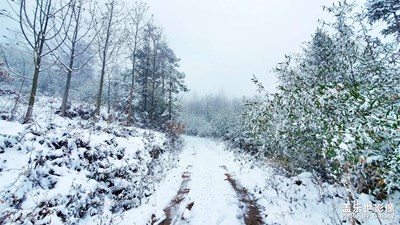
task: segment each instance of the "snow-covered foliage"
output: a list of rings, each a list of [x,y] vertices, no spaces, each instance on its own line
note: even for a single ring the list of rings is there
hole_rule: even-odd
[[[35,123],[22,125],[17,122],[0,121],[0,224],[22,223],[27,224],[75,224],[83,220],[93,223],[109,224],[111,220],[122,212],[140,205],[148,199],[164,176],[167,170],[174,166],[181,148],[181,142],[179,138],[171,133],[167,135],[149,130],[122,126],[116,123],[109,123],[103,120],[95,121],[77,117],[73,119],[59,117],[43,96],[37,105],[38,110],[35,114]],[[2,95],[3,105],[5,99]],[[82,112],[87,110],[80,108]]]
[[[375,0],[366,0],[367,15],[370,23],[374,23],[381,20],[386,23],[387,27],[380,32],[385,36],[391,34],[395,35],[398,38],[400,38],[400,23],[398,17],[400,16],[398,15],[400,8],[400,3],[397,1]]]
[[[344,184],[354,186],[357,191],[375,195],[379,200],[400,187],[400,129],[400,111],[398,65],[396,43],[383,42],[369,34],[370,29],[360,15],[353,12],[354,5],[343,2],[338,5],[324,8],[336,16],[336,21],[319,28],[301,54],[286,57],[286,61],[277,66],[276,72],[281,83],[276,94],[269,94],[264,91],[261,83],[254,77],[253,81],[257,84],[261,94],[260,99],[248,103],[245,121],[254,143],[258,147],[260,155],[264,155],[274,160],[294,174],[303,171],[315,171],[324,178],[333,181],[346,177]]]
[[[377,200],[372,196],[364,193],[358,194],[354,190],[344,187],[340,184],[331,184],[326,182],[314,173],[304,172],[294,176],[289,176],[282,174],[282,170],[273,167],[275,162],[267,160],[261,161],[237,151],[236,162],[241,167],[237,168],[231,166],[228,168],[235,168],[236,177],[240,182],[257,200],[259,207],[263,209],[262,214],[265,215],[263,223],[268,224],[352,224],[352,218],[355,224],[364,224],[368,225],[379,224],[395,224],[399,221],[397,216],[400,211],[399,192],[392,194],[385,200]],[[362,207],[358,212],[353,215],[346,213],[345,208],[348,204],[348,194],[350,191],[353,195],[354,204]],[[380,212],[374,211],[373,207],[381,205],[386,207],[389,204],[394,204],[394,209],[392,213],[385,214],[385,210]],[[373,206],[372,210],[368,212],[365,211],[365,206]]]

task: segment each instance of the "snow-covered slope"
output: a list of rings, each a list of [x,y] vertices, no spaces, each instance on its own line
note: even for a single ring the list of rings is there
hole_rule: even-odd
[[[0,120],[0,224],[74,224],[79,223],[100,224],[110,224],[121,212],[140,205],[147,201],[166,173],[175,163],[179,147],[163,134],[143,129],[127,127],[104,121],[94,122],[90,120],[61,118],[47,107],[42,107],[42,113],[36,114],[35,122],[28,125]]]

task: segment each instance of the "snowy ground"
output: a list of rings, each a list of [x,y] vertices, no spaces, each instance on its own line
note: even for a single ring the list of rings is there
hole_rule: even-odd
[[[234,158],[232,154],[228,155],[222,150],[223,146],[209,140],[191,137],[185,137],[185,145],[178,168],[174,169],[167,177],[151,200],[145,205],[136,209],[126,212],[124,218],[120,223],[131,224],[133,220],[135,224],[145,224],[149,222],[154,213],[159,220],[155,224],[165,219],[165,215],[164,210],[172,203],[170,202],[181,188],[183,174],[190,176],[189,180],[184,187],[189,190],[187,194],[177,208],[173,213],[172,224],[179,223],[184,217],[183,224],[189,223],[194,224],[225,224],[230,225],[243,224],[239,214],[238,202],[235,192],[226,180],[224,164],[233,164]],[[190,203],[194,203],[192,208],[188,211],[187,207]]]
[[[116,122],[112,123],[102,120],[96,121],[82,119],[78,117],[72,119],[59,117],[55,112],[56,107],[50,107],[61,103],[45,98],[39,98],[34,116],[34,122],[24,125],[17,122],[10,122],[0,119],[0,224],[109,224],[125,210],[141,205],[154,191],[157,185],[174,165],[179,152],[178,141],[173,145],[170,139],[164,134],[149,130],[122,126]],[[0,105],[4,105],[3,99],[0,95]]]
[[[99,224],[160,225],[173,224],[177,225],[190,224],[194,225],[279,224],[350,224],[349,215],[345,210],[352,210],[356,212],[353,216],[361,224],[373,225],[378,224],[400,224],[400,193],[394,193],[384,202],[375,201],[371,195],[357,194],[352,208],[347,206],[348,194],[344,187],[321,182],[310,173],[303,173],[295,177],[289,178],[280,175],[265,162],[254,162],[249,155],[236,155],[231,151],[226,150],[223,143],[207,139],[185,136],[184,148],[176,168],[169,170],[174,162],[165,143],[166,139],[163,134],[135,128],[128,129],[101,121],[97,123],[78,119],[65,119],[54,114],[54,108],[48,108],[50,100],[37,103],[41,111],[35,114],[35,123],[28,125],[0,120],[0,223],[15,224]],[[160,157],[152,151],[166,150]],[[135,207],[123,213],[122,207]]]
[[[272,169],[265,166],[255,166],[247,160],[245,155],[239,158],[231,152],[225,150],[222,143],[200,138],[190,137],[185,137],[185,146],[178,167],[171,171],[148,203],[127,212],[114,223],[119,224],[186,224],[201,225],[208,224],[212,225],[223,224],[229,225],[244,224],[351,224],[345,212],[346,194],[345,188],[320,182],[308,172],[292,178],[287,178],[276,174]],[[364,194],[356,196],[355,206],[360,208],[358,213],[354,214],[358,222],[365,224],[400,224],[399,217],[400,208],[399,203],[400,195],[396,193],[388,198],[387,202],[375,202],[372,197]],[[258,208],[258,215],[262,221],[252,223],[245,219],[249,216],[249,204],[250,200],[255,200],[250,203]],[[373,213],[364,211],[367,206],[377,207],[381,204],[385,206],[393,204],[393,213],[390,208],[384,208],[382,212]],[[232,178],[239,188],[234,188],[227,175]],[[243,190],[247,192],[248,201],[242,199]],[[377,217],[381,217],[378,221]]]

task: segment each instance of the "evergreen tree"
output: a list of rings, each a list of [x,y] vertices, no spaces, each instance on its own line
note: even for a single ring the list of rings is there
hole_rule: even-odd
[[[372,24],[378,21],[384,21],[388,26],[381,31],[383,35],[388,35],[392,34],[399,38],[400,38],[400,15],[398,15],[400,10],[400,2],[397,0],[367,0],[366,4],[368,21]]]

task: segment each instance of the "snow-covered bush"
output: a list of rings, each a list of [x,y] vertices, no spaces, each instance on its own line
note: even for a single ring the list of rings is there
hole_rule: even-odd
[[[400,157],[399,153],[400,139],[400,113],[398,63],[395,58],[397,50],[396,43],[384,43],[368,34],[369,29],[362,17],[358,14],[352,15],[355,6],[342,1],[340,5],[324,8],[335,15],[336,21],[332,23],[326,23],[332,30],[319,28],[301,54],[286,57],[286,61],[280,64],[276,71],[281,83],[276,94],[267,94],[256,78],[253,80],[257,85],[261,95],[258,99],[247,104],[245,129],[251,133],[252,140],[260,154],[273,159],[290,172],[298,173],[303,170],[315,171],[325,179],[350,177],[351,184],[358,192],[371,193],[380,199],[400,186]],[[354,23],[359,23],[362,29],[358,33]]]
[[[359,192],[371,192],[382,197],[382,190],[389,193],[400,185],[399,172],[399,160],[400,132],[398,128],[400,124],[399,116],[400,110],[400,101],[390,93],[377,95],[378,90],[367,90],[353,87],[349,89],[342,88],[338,91],[333,88],[326,93],[336,93],[323,95],[322,103],[324,107],[330,108],[332,114],[336,115],[336,119],[325,120],[326,127],[324,152],[337,163],[336,172],[341,173],[349,169],[353,175],[353,181]],[[341,107],[347,107],[346,111],[342,110]]]
[[[57,223],[74,224],[85,218],[104,218],[112,214],[117,214],[142,204],[154,191],[157,185],[163,178],[166,171],[174,165],[181,147],[181,141],[179,135],[173,138],[163,134],[135,128],[123,127],[116,124],[109,124],[102,121],[96,122],[79,119],[70,120],[55,116],[53,123],[45,124],[40,117],[38,123],[24,126],[14,122],[0,121],[0,127],[4,128],[0,133],[0,173],[2,177],[0,184],[0,223],[52,224]],[[18,127],[18,132],[11,132],[13,126]]]

